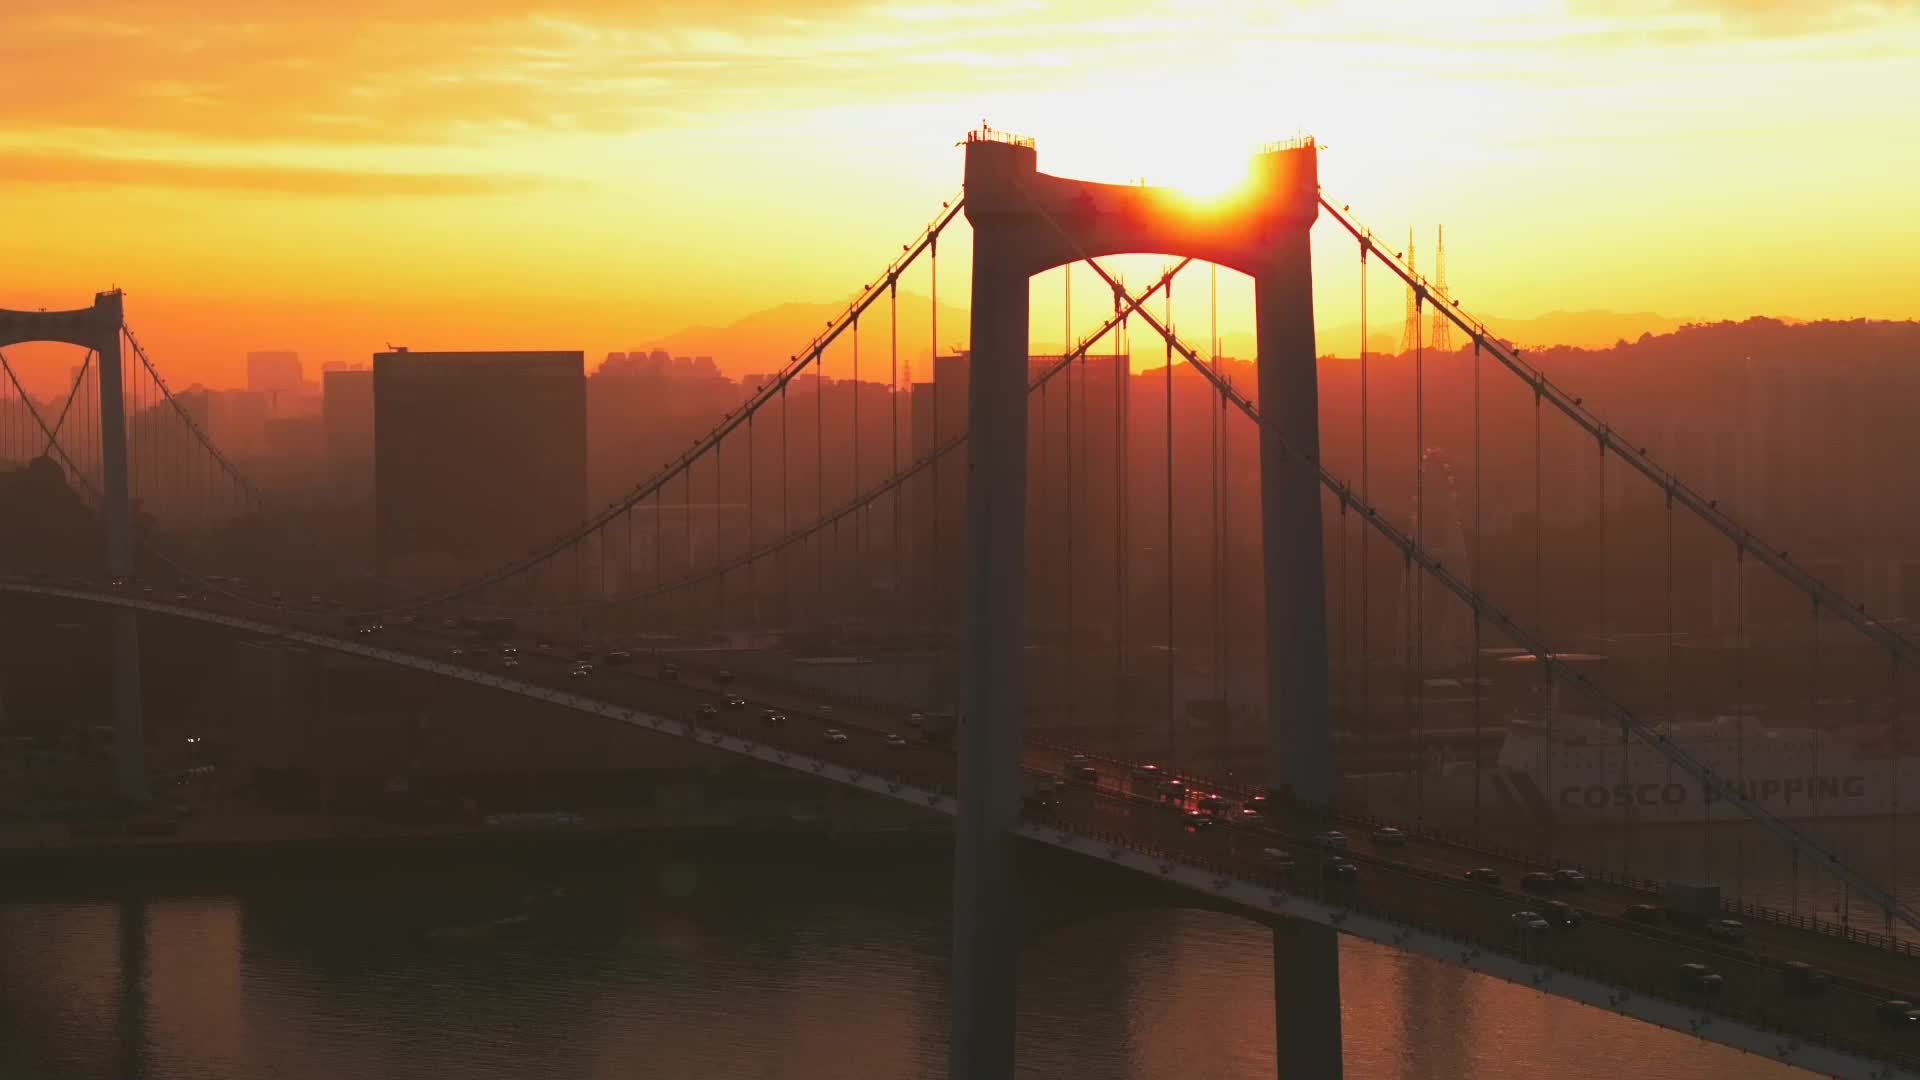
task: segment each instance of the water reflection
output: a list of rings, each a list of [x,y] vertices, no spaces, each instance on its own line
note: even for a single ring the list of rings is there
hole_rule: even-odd
[[[123,898],[0,903],[0,1077],[216,1078],[441,1075],[462,1078],[688,1076],[733,1080],[941,1077],[944,1073],[947,906],[944,860],[938,852],[877,865],[857,858],[663,860],[614,872],[425,867],[227,884],[205,896],[169,889]],[[1030,942],[1022,955],[1021,1076],[1274,1077],[1272,951],[1263,930],[1228,916],[1194,911],[1129,911],[1097,915]],[[1792,1071],[1422,959],[1348,942],[1342,953],[1347,1074],[1357,1080],[1736,1077],[1787,1078]]]

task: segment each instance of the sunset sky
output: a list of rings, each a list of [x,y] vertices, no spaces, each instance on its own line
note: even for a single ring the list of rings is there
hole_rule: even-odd
[[[174,378],[236,382],[247,348],[295,347],[308,361],[362,360],[379,347],[583,347],[591,357],[784,302],[844,300],[959,188],[961,135],[982,120],[1038,138],[1043,170],[1092,178],[1207,184],[1263,141],[1304,132],[1320,137],[1325,188],[1387,236],[1447,225],[1451,280],[1471,309],[1512,318],[1587,307],[1690,317],[1920,316],[1920,143],[1913,136],[1920,81],[1920,4],[1728,0],[1291,4],[1266,0],[925,3],[440,0],[264,4],[234,0],[15,0],[0,7],[0,307],[80,307],[101,287],[126,288],[130,321]],[[1318,251],[1322,326],[1353,320],[1353,251],[1323,222]],[[964,304],[964,233],[942,261],[942,299]],[[1396,322],[1400,297],[1381,292],[1375,318]]]

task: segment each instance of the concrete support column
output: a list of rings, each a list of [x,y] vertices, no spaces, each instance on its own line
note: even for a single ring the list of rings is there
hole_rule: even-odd
[[[1285,922],[1273,930],[1275,1028],[1277,1073],[1281,1080],[1341,1080],[1343,1063],[1337,932],[1325,927],[1304,922]]]
[[[970,460],[967,490],[968,545],[963,694],[958,733],[959,813],[956,823],[950,1080],[1005,1080],[1013,1075],[1016,990],[1013,929],[1013,826],[1020,806],[1027,432],[1028,270],[1019,253],[1017,229],[976,220],[972,290],[972,345],[968,407]]]
[[[1296,456],[1301,450],[1319,460],[1318,408],[1311,269],[1307,230],[1283,232],[1270,263],[1256,278],[1263,545],[1267,623],[1268,716],[1271,727],[1271,773],[1276,789],[1311,804],[1326,805],[1332,794],[1325,587],[1320,487],[1316,469]],[[1295,923],[1274,931],[1276,1032],[1280,1076],[1312,1080],[1337,1080],[1341,1075],[1338,939],[1333,929]]]
[[[133,572],[130,501],[124,401],[121,376],[123,311],[122,296],[117,291],[97,295],[94,310],[100,338],[95,346],[98,366],[99,420],[105,503],[107,571],[112,578],[129,579]],[[144,803],[148,798],[141,693],[138,623],[133,612],[117,608],[112,618],[112,649],[114,741],[118,795],[126,803]]]

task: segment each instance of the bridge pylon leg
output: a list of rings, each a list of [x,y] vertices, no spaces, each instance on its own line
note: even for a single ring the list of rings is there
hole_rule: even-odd
[[[123,385],[121,378],[123,306],[121,293],[111,292],[96,295],[95,310],[100,332],[97,344],[99,425],[105,501],[107,569],[111,577],[129,580],[133,573],[131,514]],[[144,740],[138,626],[134,612],[118,608],[112,615],[111,671],[117,789],[122,802],[140,804],[149,798]]]
[[[1318,412],[1311,264],[1305,227],[1280,235],[1270,265],[1256,276],[1263,556],[1267,634],[1267,708],[1271,737],[1271,775],[1277,789],[1312,805],[1328,805],[1332,796],[1326,607],[1320,484],[1315,470],[1288,451],[1305,449],[1319,459]],[[1274,932],[1276,1041],[1280,1076],[1313,1080],[1337,1080],[1342,1074],[1338,937],[1331,929],[1301,923],[1281,925]]]
[[[1029,275],[1020,252],[1018,229],[975,221],[969,392],[968,604],[964,626],[963,692],[957,732],[959,803],[956,825],[950,1080],[1002,1080],[1013,1075],[1016,1016],[1015,946],[1012,932],[1014,827],[1019,812],[1023,692]]]

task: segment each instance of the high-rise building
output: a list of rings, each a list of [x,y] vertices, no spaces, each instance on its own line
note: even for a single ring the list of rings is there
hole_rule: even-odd
[[[249,352],[246,357],[248,390],[254,393],[264,395],[270,410],[276,415],[287,405],[307,391],[303,384],[302,366],[297,352],[281,350]]]
[[[372,370],[329,369],[323,372],[323,418],[325,450],[330,478],[336,498],[352,503],[370,500],[373,488],[374,401]]]
[[[462,578],[499,564],[581,522],[587,510],[586,381],[581,351],[424,353],[397,351],[374,356],[375,563],[382,576],[438,580]]]

